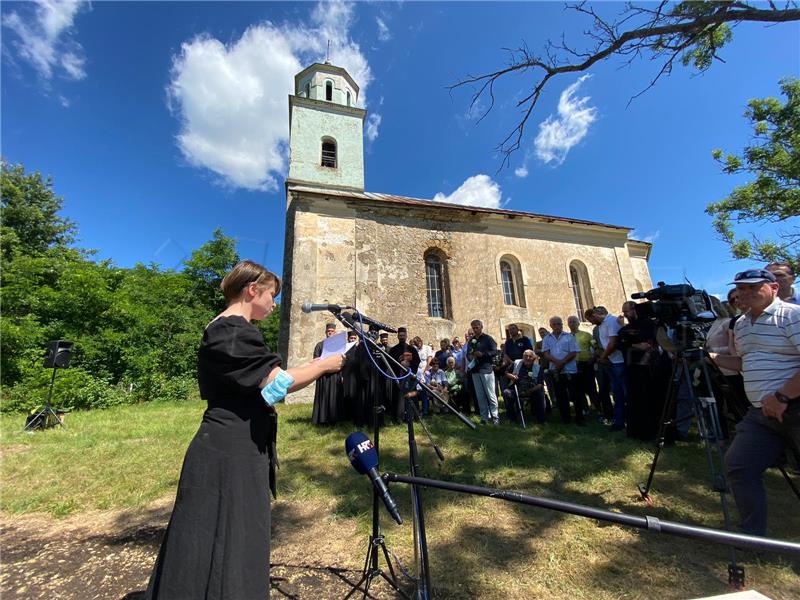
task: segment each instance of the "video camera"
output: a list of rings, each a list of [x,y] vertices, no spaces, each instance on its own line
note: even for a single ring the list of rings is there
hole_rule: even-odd
[[[646,292],[633,293],[631,299],[646,299],[648,302],[636,303],[635,308],[638,318],[645,318],[654,320],[661,324],[671,327],[681,326],[704,325],[709,324],[715,320],[717,316],[714,311],[709,295],[703,290],[698,290],[687,284],[677,284],[669,285],[659,282],[657,287]]]

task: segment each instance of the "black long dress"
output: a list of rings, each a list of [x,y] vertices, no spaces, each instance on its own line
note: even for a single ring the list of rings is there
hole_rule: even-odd
[[[315,392],[312,413],[312,423],[316,425],[332,425],[346,418],[344,406],[342,380],[341,374],[337,372],[323,375],[315,382]],[[324,342],[320,341],[315,347],[312,357],[317,358],[321,356]]]
[[[269,352],[258,329],[241,316],[218,318],[206,328],[198,354],[198,379],[201,396],[209,403],[201,424],[186,453],[172,515],[145,596],[149,599],[266,599],[269,593],[270,488],[274,492],[276,413],[261,398],[258,383],[281,362],[278,356]]]

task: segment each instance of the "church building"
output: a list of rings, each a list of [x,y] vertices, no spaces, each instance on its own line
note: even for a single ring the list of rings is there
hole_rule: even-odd
[[[316,342],[324,336],[324,323],[333,319],[327,312],[302,313],[302,302],[332,303],[351,306],[384,323],[408,328],[410,338],[418,335],[437,349],[441,337],[464,336],[472,319],[482,319],[486,332],[502,343],[507,325],[517,323],[525,335],[538,340],[538,327],[547,327],[550,316],[582,315],[587,308],[602,304],[615,314],[632,293],[653,288],[648,267],[651,244],[630,239],[628,227],[557,216],[452,204],[364,190],[363,130],[366,111],[358,107],[359,87],[345,69],[327,63],[313,64],[295,76],[294,94],[289,96],[291,162],[286,187],[287,202],[279,351],[290,367],[309,360]],[[295,401],[311,400],[314,386],[292,396]]]

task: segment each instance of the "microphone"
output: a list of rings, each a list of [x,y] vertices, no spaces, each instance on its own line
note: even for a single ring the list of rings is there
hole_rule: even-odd
[[[351,308],[348,306],[342,306],[335,304],[316,304],[307,302],[301,305],[301,309],[304,313],[308,313],[316,311],[328,311],[336,313],[340,312],[343,308]]]
[[[387,510],[395,521],[399,524],[403,523],[395,502],[391,496],[387,486],[377,471],[378,461],[378,455],[373,444],[363,432],[353,432],[346,439],[345,448],[352,466],[358,473],[368,475],[375,489],[383,500]]]
[[[397,329],[373,319],[355,310],[351,313],[345,313],[345,316],[351,319],[353,323],[362,323],[390,333],[397,333]]]

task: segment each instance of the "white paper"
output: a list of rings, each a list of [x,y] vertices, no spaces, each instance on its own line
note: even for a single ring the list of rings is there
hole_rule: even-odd
[[[322,359],[330,355],[337,354],[342,354],[346,351],[347,341],[347,332],[341,332],[326,338],[323,342],[323,346],[321,356]]]

